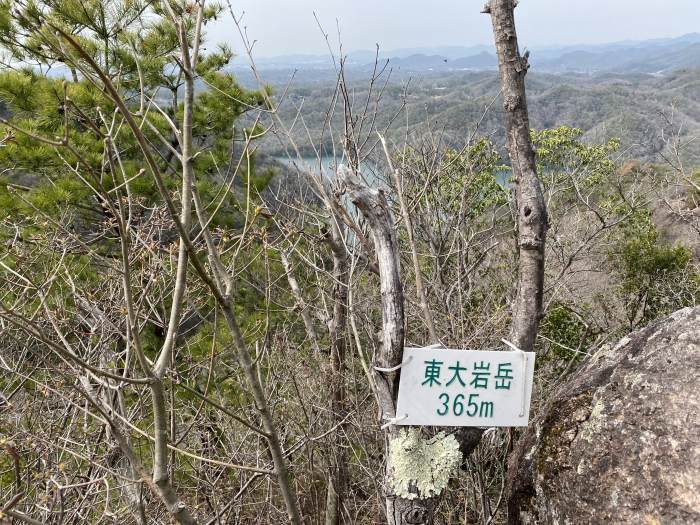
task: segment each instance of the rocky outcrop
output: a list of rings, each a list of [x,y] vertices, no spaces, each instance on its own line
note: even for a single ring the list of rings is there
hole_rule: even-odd
[[[625,338],[616,345],[602,349],[589,359],[569,381],[558,389],[539,417],[533,422],[517,445],[510,460],[508,476],[508,500],[509,522],[513,524],[664,524],[700,523],[700,308],[687,308]]]

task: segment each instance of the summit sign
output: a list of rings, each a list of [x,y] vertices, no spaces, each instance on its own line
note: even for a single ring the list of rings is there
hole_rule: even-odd
[[[435,348],[405,348],[401,374],[395,424],[400,425],[505,427],[527,426],[528,422],[534,370],[535,354],[518,351],[472,351]]]

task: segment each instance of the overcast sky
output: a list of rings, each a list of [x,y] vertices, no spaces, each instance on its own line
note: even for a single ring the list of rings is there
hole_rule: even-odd
[[[236,16],[245,13],[243,20],[251,39],[257,40],[256,55],[263,56],[297,53],[324,53],[325,44],[313,16],[315,10],[327,33],[337,40],[336,19],[340,25],[345,50],[373,49],[377,42],[385,50],[408,47],[424,47],[444,45],[472,45],[490,43],[492,38],[489,17],[480,13],[484,0],[231,0]],[[608,42],[631,39],[644,39],[675,36],[700,30],[700,0],[521,0],[515,15],[522,46],[533,47],[552,45]],[[227,40],[240,50],[237,32],[228,15],[208,31],[213,41]]]

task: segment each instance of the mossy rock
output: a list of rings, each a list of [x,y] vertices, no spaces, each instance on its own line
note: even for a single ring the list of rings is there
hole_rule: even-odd
[[[599,351],[585,362],[579,371],[556,391],[542,412],[532,423],[518,443],[510,459],[508,477],[508,511],[510,524],[677,524],[700,523],[700,389],[696,386],[700,368],[700,307],[684,309]]]

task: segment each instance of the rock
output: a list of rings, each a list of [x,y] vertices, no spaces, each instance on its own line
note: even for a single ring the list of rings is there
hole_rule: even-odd
[[[700,523],[700,314],[700,307],[683,309],[660,321],[623,339],[616,345],[603,348],[588,360],[576,374],[556,391],[541,414],[532,423],[518,443],[510,459],[508,475],[508,511],[510,524],[658,524],[662,525]]]

